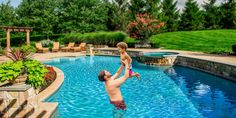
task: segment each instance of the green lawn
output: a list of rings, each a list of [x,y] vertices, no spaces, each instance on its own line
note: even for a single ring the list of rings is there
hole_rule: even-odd
[[[189,50],[187,51],[199,51],[209,53],[227,53],[232,52],[232,49],[231,48],[233,44],[236,44],[236,30],[205,30],[203,31],[188,31],[174,32],[164,33],[156,35],[155,35],[150,38],[151,42],[155,43],[155,47],[163,47],[166,49]]]

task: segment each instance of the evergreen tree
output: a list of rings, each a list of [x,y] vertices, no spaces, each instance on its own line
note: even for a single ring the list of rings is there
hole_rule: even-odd
[[[163,20],[165,23],[165,27],[166,31],[177,31],[178,27],[179,19],[179,12],[176,7],[177,1],[174,2],[174,0],[163,0],[162,5],[162,13],[164,16],[163,15]]]
[[[215,7],[216,0],[208,0],[208,2],[205,2],[205,4],[203,6],[205,10],[204,16],[205,24],[205,28],[210,29],[215,29],[220,28],[219,24],[220,20],[219,13],[219,9],[216,5]]]
[[[129,6],[129,11],[131,15],[130,16],[130,20],[134,20],[137,14],[143,13],[147,13],[151,15],[153,16],[151,17],[158,18],[159,16],[159,20],[161,15],[160,12],[160,0],[131,0]]]
[[[236,1],[234,0],[228,0],[220,6],[220,15],[221,19],[220,24],[223,28],[227,28],[229,29],[236,28]]]
[[[59,32],[80,32],[82,33],[87,32],[91,32],[104,30],[108,29],[106,27],[107,13],[107,9],[103,3],[99,0],[59,0],[58,14],[57,12],[57,14],[59,18],[59,24],[58,28]]]
[[[108,17],[107,18],[106,24],[108,31],[114,31],[118,28],[117,27],[118,22],[116,17],[118,17],[116,13],[114,12],[116,11],[113,5],[109,2],[107,4],[107,11],[108,9],[107,14]]]
[[[108,14],[107,27],[108,29],[112,31],[117,30],[122,30],[124,31],[128,22],[127,21],[127,12],[128,4],[128,0],[112,0],[111,2],[107,1],[107,5],[108,11],[107,16]]]
[[[5,4],[3,3],[0,4],[0,26],[10,26],[14,25],[16,21],[16,17],[15,10],[11,5],[10,7],[10,1],[6,2]]]
[[[53,33],[53,29],[57,23],[57,18],[55,14],[56,2],[53,0],[23,0],[17,9],[17,15],[19,20],[18,25],[19,26],[24,26],[33,27],[33,31],[34,33],[36,32],[40,34],[49,35]]]
[[[0,4],[0,26],[11,26],[15,25],[16,21],[17,21],[16,18],[15,9],[11,6],[10,5],[10,1],[6,2],[5,4],[3,3]],[[0,29],[0,38],[4,38],[6,37],[6,33],[1,27]],[[1,40],[0,39],[0,45],[1,44]],[[1,45],[0,46],[1,49]]]
[[[202,10],[201,12],[196,1],[192,0],[188,0],[186,3],[185,8],[181,16],[180,27],[181,30],[195,30],[202,29],[203,27],[203,15]]]

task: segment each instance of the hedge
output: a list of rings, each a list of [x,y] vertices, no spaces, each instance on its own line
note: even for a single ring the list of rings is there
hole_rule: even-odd
[[[116,31],[118,32],[98,32],[88,33],[80,34],[82,33],[71,34],[73,33],[65,35],[66,36],[62,39],[60,39],[60,43],[67,43],[72,42],[79,43],[83,42],[91,44],[100,45],[116,46],[117,43],[123,41],[124,41],[127,36],[124,32]]]
[[[26,37],[25,36],[21,37],[11,37],[10,43],[11,41],[11,46],[20,46],[26,43]],[[30,36],[30,41],[33,42],[37,42],[42,40],[46,40],[47,38],[47,36],[45,35],[33,35],[35,36]],[[54,41],[58,41],[59,38],[61,38],[65,36],[65,34],[55,34],[50,36],[49,35],[49,39]],[[0,41],[1,45],[0,46],[5,47],[6,47],[6,38],[1,38]]]
[[[49,36],[49,39],[53,41],[59,41],[61,45],[62,44],[67,44],[70,42],[74,42],[78,44],[82,42],[84,42],[97,45],[107,45],[113,47],[115,47],[117,43],[123,41],[127,43],[129,48],[134,48],[135,44],[136,43],[140,42],[132,38],[127,37],[127,36],[124,32],[118,31],[115,32],[101,32],[85,33],[83,34],[79,33],[61,34],[56,34]],[[26,37],[11,37],[11,46],[21,46],[21,45],[26,43]],[[34,46],[34,43],[39,41],[46,40],[47,38],[47,36],[43,35],[33,35],[35,36],[30,36],[31,45]],[[6,47],[6,38],[2,38],[0,41],[2,47]]]

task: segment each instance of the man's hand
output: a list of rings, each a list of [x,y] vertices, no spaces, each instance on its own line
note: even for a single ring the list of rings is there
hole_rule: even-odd
[[[116,85],[118,87],[125,82],[129,77],[129,73],[130,69],[128,60],[127,59],[123,61],[122,61],[125,65],[126,66],[125,69],[126,67],[124,75],[118,79],[115,79],[113,83],[115,87]],[[122,67],[122,64],[120,68],[125,68],[123,67],[125,66]],[[118,75],[118,73],[117,73],[114,75]],[[113,77],[117,77],[119,76],[115,76]]]
[[[129,63],[127,59],[123,61],[122,59],[122,62],[126,65],[124,66],[129,66]]]

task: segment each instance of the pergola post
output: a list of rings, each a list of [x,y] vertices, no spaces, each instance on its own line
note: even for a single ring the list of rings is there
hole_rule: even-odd
[[[30,31],[28,30],[26,30],[26,41],[27,45],[30,45]]]
[[[7,37],[5,38],[7,38],[6,42],[7,40],[7,45],[6,50],[9,51],[10,49],[10,34],[11,30],[9,29],[6,30]]]

